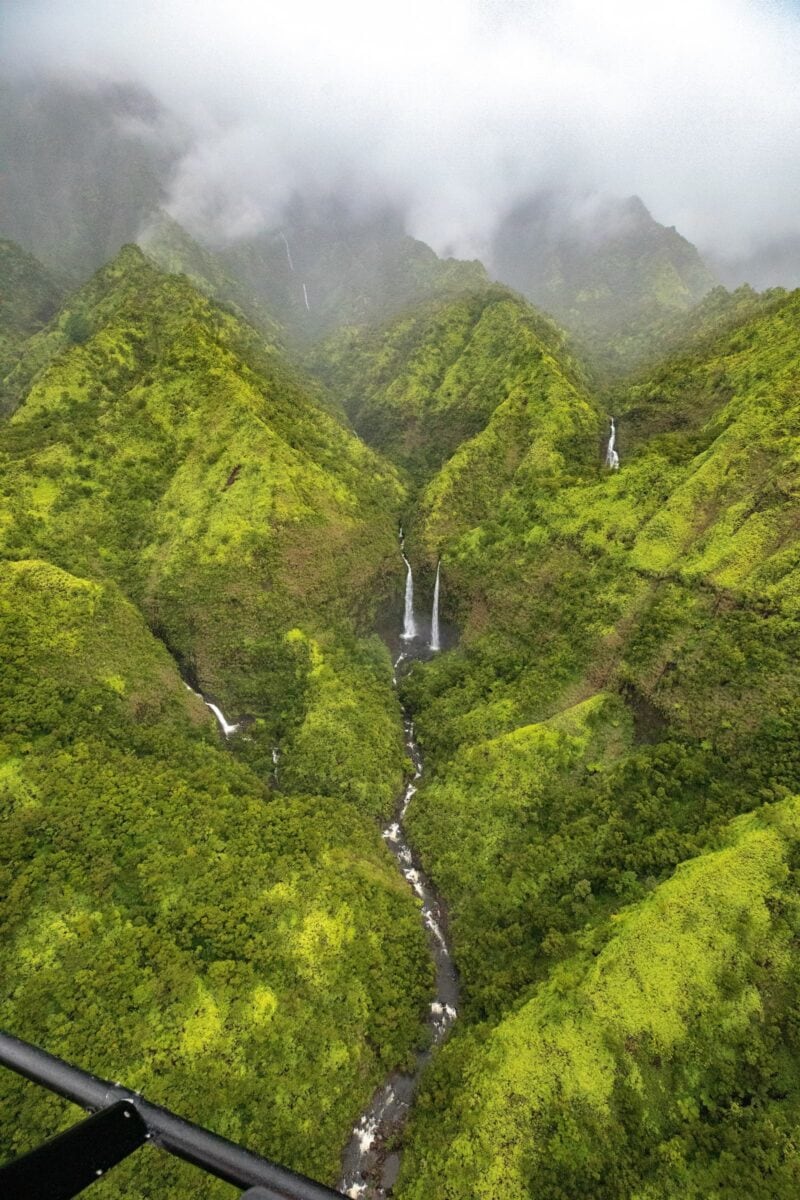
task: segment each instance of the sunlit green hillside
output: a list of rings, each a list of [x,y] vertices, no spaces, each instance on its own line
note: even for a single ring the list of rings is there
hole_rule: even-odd
[[[468,441],[421,496],[421,538],[430,556],[442,551],[445,609],[463,631],[459,648],[414,671],[405,687],[435,773],[408,814],[412,836],[450,905],[451,927],[469,1015],[432,1073],[404,1176],[404,1195],[670,1196],[745,1193],[713,1190],[773,1170],[765,1195],[793,1196],[798,1172],[791,1141],[798,1097],[774,1073],[791,1070],[791,1039],[792,987],[799,967],[786,949],[781,983],[745,933],[759,906],[734,868],[726,882],[733,906],[727,915],[688,886],[689,871],[667,882],[683,861],[713,852],[736,815],[784,799],[798,789],[800,523],[797,518],[800,459],[800,302],[796,294],[774,300],[726,334],[676,357],[615,397],[622,465],[615,473],[575,450],[571,479],[523,474],[485,500],[486,485],[475,468],[453,475],[452,466],[472,452]],[[670,1040],[669,1060],[653,1046],[659,1021],[671,1020],[657,960],[646,951],[635,963],[620,944],[615,915],[623,904],[656,913],[646,896],[656,887],[667,898],[683,890],[681,932],[663,923],[664,950],[685,973],[688,994],[708,1044]],[[630,1012],[621,1000],[613,1034],[593,1015],[604,955],[639,994]],[[690,928],[728,939],[727,961],[703,977],[693,963]],[[671,1065],[668,1082],[649,1078],[638,1049]],[[485,515],[469,529],[447,526],[458,510]],[[431,1115],[454,1108],[450,1135]],[[740,994],[745,1008],[729,1021],[722,1011]],[[582,955],[606,947],[588,975]],[[763,970],[759,983],[746,963],[754,953]],[[606,1067],[591,1039],[609,1043]],[[700,858],[697,873],[726,860]],[[491,434],[499,409],[474,444]],[[495,1052],[510,1055],[507,1077]],[[452,498],[439,505],[445,482]]]
[[[416,908],[371,822],[346,798],[276,791],[228,752],[206,707],[186,689],[170,656],[115,584],[76,577],[42,561],[0,564],[0,799],[4,819],[0,866],[1,1026],[107,1077],[116,1078],[221,1133],[321,1179],[335,1179],[340,1147],[372,1090],[414,1047],[428,984],[428,965]],[[97,1196],[228,1196],[229,1188],[163,1154],[140,1153],[95,1188]],[[22,1150],[77,1117],[65,1102],[2,1071],[0,1087],[4,1154]]]
[[[461,444],[481,432],[494,417],[493,429],[504,428],[504,448],[493,455],[491,434],[470,444],[483,447],[487,469],[514,472],[540,435],[549,443],[541,458],[546,460],[555,441],[570,439],[585,395],[579,366],[569,357],[563,334],[552,322],[505,288],[494,285],[416,307],[385,325],[345,329],[323,344],[312,357],[312,364],[366,440],[406,470],[417,483],[426,481],[450,459]],[[439,478],[443,480],[460,468],[454,462]],[[551,425],[544,435],[539,425]]]
[[[374,236],[402,256],[400,275],[356,258],[338,279],[356,233],[336,224],[324,309],[303,343],[284,284],[323,244],[310,236],[304,249],[265,237],[249,265],[204,249],[165,218],[145,253],[130,245],[54,312],[46,279],[12,248],[8,258],[23,285],[9,328],[16,340],[0,437],[0,602],[3,648],[0,778],[4,808],[4,1022],[20,1034],[127,1082],[280,1160],[332,1181],[347,1134],[375,1088],[418,1045],[432,977],[416,903],[381,843],[379,820],[389,817],[407,771],[399,699],[412,715],[426,765],[407,810],[406,830],[445,906],[447,935],[461,978],[458,1021],[424,1077],[395,1194],[409,1200],[683,1200],[792,1200],[798,1191],[797,880],[800,773],[800,294],[713,291],[689,316],[676,309],[647,330],[647,367],[599,391],[562,331],[518,295],[437,260],[407,289],[410,258],[382,226]],[[404,570],[396,536],[401,521],[422,617],[439,560],[445,651],[396,670],[376,630],[399,629]],[[62,1110],[5,1080],[4,1128],[54,1129]],[[186,682],[218,702],[237,730],[226,741]],[[143,1159],[129,1178],[132,1196],[148,1197],[154,1182]],[[613,415],[621,469],[603,465]],[[179,1195],[178,1172],[159,1181],[160,1194]]]
[[[212,305],[183,278],[163,275],[131,246],[73,298],[52,329],[35,339],[29,355],[38,370],[26,397],[2,433],[3,499],[0,542],[6,558],[41,557],[88,578],[114,578],[142,609],[197,685],[217,698],[231,716],[252,716],[248,754],[267,761],[275,741],[298,738],[309,754],[289,756],[302,785],[359,797],[370,810],[386,810],[400,784],[400,755],[395,706],[388,692],[389,661],[379,642],[356,642],[356,634],[369,632],[376,605],[397,586],[396,519],[403,493],[391,470],[317,403],[313,391],[251,327]],[[344,730],[332,728],[329,715],[352,710],[355,716]],[[340,763],[348,744],[352,752],[344,775]]]

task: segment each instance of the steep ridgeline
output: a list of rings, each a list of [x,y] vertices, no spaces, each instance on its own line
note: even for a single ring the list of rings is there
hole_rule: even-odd
[[[335,1180],[342,1146],[355,1120],[387,1073],[412,1063],[430,994],[430,967],[416,906],[381,840],[378,826],[345,797],[277,792],[226,750],[205,705],[187,690],[166,650],[115,584],[79,578],[42,561],[0,563],[0,800],[4,817],[0,861],[1,1026],[109,1078],[118,1078],[202,1124],[324,1181]],[[232,1189],[165,1154],[141,1151],[92,1188],[99,1198],[224,1200]],[[78,1110],[3,1070],[0,1074],[0,1139],[8,1157],[77,1120]]]
[[[307,342],[342,326],[380,323],[407,307],[434,297],[456,294],[486,283],[486,273],[480,262],[441,258],[427,245],[407,235],[401,213],[391,207],[367,213],[354,213],[346,203],[334,197],[324,200],[304,201],[298,198],[288,206],[280,226],[218,250],[219,257],[228,272],[297,337]]]
[[[372,812],[388,811],[401,784],[403,751],[388,654],[376,639],[357,641],[356,634],[371,627],[375,606],[401,583],[395,550],[396,515],[403,493],[391,469],[317,405],[300,378],[244,323],[208,303],[185,279],[163,275],[131,246],[72,298],[56,324],[29,343],[38,374],[24,401],[2,430],[2,553],[6,558],[41,557],[84,577],[117,580],[179,660],[189,681],[219,704],[231,722],[248,717],[248,738],[241,752],[270,771],[275,743],[284,749],[284,785],[356,799]],[[80,323],[79,343],[64,331]]]
[[[280,346],[285,340],[285,330],[278,324],[275,316],[255,290],[237,276],[218,253],[203,245],[189,233],[163,209],[159,209],[146,221],[137,238],[137,243],[147,256],[165,272],[185,274],[196,288],[236,315],[242,316],[259,330],[273,346]]]
[[[541,193],[520,203],[502,219],[495,232],[489,259],[492,273],[553,315],[579,338],[600,370],[614,372],[630,367],[648,355],[653,341],[673,318],[699,302],[718,283],[694,246],[673,229],[656,222],[640,199]]]
[[[404,469],[416,484],[426,482],[461,446],[485,429],[491,417],[497,426],[514,427],[515,444],[502,467],[503,474],[516,471],[522,456],[533,449],[531,430],[539,427],[539,418],[553,415],[547,438],[575,438],[576,427],[565,411],[576,403],[591,418],[591,409],[576,398],[582,392],[579,371],[566,353],[563,334],[548,319],[503,287],[488,285],[455,298],[436,301],[412,309],[388,324],[364,329],[345,329],[320,346],[310,363],[345,410],[362,438]],[[557,434],[554,426],[564,418],[564,428]]]
[[[794,1197],[800,1180],[794,1133],[800,1106],[800,1051],[794,1018],[800,969],[796,940],[797,793],[800,789],[800,524],[798,520],[800,405],[800,293],[775,299],[712,343],[704,341],[613,398],[620,470],[603,466],[609,424],[556,389],[530,425],[533,454],[520,458],[519,426],[500,405],[482,432],[462,445],[422,494],[415,530],[431,563],[441,552],[442,616],[463,631],[459,648],[414,669],[402,685],[428,764],[428,778],[409,808],[407,827],[428,874],[448,904],[463,1016],[428,1076],[407,1147],[400,1187],[402,1197],[456,1200],[540,1197],[669,1200],[712,1195]],[[573,437],[561,439],[557,459],[543,433],[556,414],[572,413]]]

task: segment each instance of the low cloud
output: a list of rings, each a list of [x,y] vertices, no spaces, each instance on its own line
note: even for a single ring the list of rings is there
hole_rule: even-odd
[[[674,0],[668,5],[643,5],[640,0],[443,0],[380,5],[371,0],[296,0],[291,4],[237,0],[146,0],[133,7],[97,0],[13,0],[3,8],[2,64],[6,73],[136,81],[151,91],[191,132],[191,145],[176,173],[170,203],[175,217],[217,238],[241,237],[275,221],[290,195],[335,192],[366,208],[389,198],[404,208],[411,231],[441,250],[481,253],[498,218],[520,199],[539,190],[642,196],[655,215],[719,257],[744,257],[767,245],[800,236],[800,18],[794,4],[748,0]]]

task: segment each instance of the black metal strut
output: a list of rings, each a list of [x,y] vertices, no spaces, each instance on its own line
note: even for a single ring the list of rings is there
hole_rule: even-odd
[[[0,1169],[0,1195],[5,1200],[69,1200],[148,1140],[162,1149],[237,1187],[252,1189],[246,1193],[248,1200],[329,1200],[342,1194],[270,1161],[151,1102],[126,1087],[99,1078],[9,1034],[0,1032],[0,1064],[96,1114]]]

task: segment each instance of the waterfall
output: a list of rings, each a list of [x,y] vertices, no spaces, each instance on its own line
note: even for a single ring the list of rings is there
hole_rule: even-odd
[[[310,306],[308,298],[307,290],[305,282],[302,285],[304,300],[307,311],[310,311]]]
[[[417,637],[416,625],[414,617],[413,598],[413,578],[412,569],[410,563],[404,553],[402,556],[407,569],[405,593],[405,601],[403,630],[401,636],[403,640],[411,640]]]
[[[606,451],[605,464],[609,469],[618,470],[620,463],[619,456],[615,448],[616,440],[616,435],[615,420],[611,418],[610,434]]]
[[[433,599],[430,649],[435,652],[440,651],[439,606],[440,582],[440,569],[441,561],[438,560]]]
[[[228,722],[221,710],[216,704],[208,700],[202,693],[197,691],[193,688],[184,680],[184,686],[202,701],[215,717],[220,727],[226,738],[240,729],[240,723],[233,723]]]
[[[292,273],[294,273],[294,267],[288,241],[284,233],[281,231],[280,236],[285,246],[289,268]]]
[[[239,723],[229,723],[226,719],[220,708],[214,703],[204,699],[204,702],[216,718],[226,738],[232,733],[236,732],[240,727]]]

